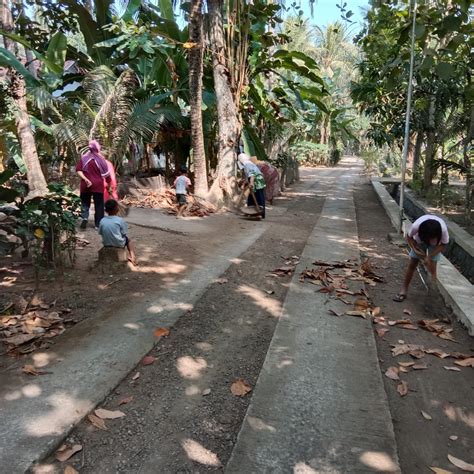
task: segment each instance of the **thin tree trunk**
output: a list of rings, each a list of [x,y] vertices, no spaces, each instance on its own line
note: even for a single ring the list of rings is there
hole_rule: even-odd
[[[25,82],[23,77],[14,70],[10,70],[10,89],[16,108],[15,117],[17,133],[23,157],[27,171],[27,175],[29,191],[28,198],[31,199],[45,194],[48,190],[46,181],[42,171],[28,114]],[[7,32],[14,32],[14,27],[8,0],[0,0],[0,27]],[[16,43],[4,37],[5,48],[17,56]]]
[[[231,183],[227,181],[234,176],[238,142],[241,129],[237,108],[234,101],[230,85],[229,70],[233,65],[228,64],[228,58],[225,41],[223,19],[223,0],[208,0],[208,5],[210,21],[210,39],[212,50],[214,85],[216,96],[218,120],[218,154],[217,179],[212,185],[211,193],[220,190],[218,194],[222,194],[223,188],[229,195],[231,191]]]
[[[203,0],[192,0],[189,21],[189,35],[190,41],[193,45],[189,51],[189,77],[191,132],[191,140],[193,152],[194,165],[195,193],[199,196],[205,196],[208,191],[208,186],[204,141],[202,117],[202,96],[203,56],[203,19],[202,12]]]
[[[422,131],[418,131],[420,132],[417,132],[414,150],[413,161],[413,175],[415,176],[418,174],[419,170],[421,151],[422,146],[424,137],[424,133]]]
[[[432,167],[435,154],[436,150],[436,142],[435,119],[435,99],[431,99],[429,107],[428,127],[427,138],[427,143],[425,152],[424,175],[423,184],[423,188],[425,192],[431,187],[432,183],[433,175],[433,171]]]
[[[467,224],[471,223],[472,196],[473,194],[473,175],[471,158],[472,154],[472,150],[470,150],[470,146],[472,141],[474,137],[474,106],[471,105],[470,115],[470,119],[468,123],[468,128],[465,140],[463,146],[463,162],[466,169],[466,178],[465,201],[465,219]]]

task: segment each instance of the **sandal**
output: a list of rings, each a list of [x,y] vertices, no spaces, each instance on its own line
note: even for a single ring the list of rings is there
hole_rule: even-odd
[[[398,302],[403,302],[406,298],[407,296],[408,295],[399,293],[394,298],[393,296],[393,301]]]

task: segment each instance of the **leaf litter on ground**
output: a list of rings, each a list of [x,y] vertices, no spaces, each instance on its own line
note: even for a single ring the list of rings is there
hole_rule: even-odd
[[[102,419],[113,419],[120,418],[126,416],[125,413],[119,410],[115,410],[113,411],[100,408],[102,409],[96,409],[94,412],[96,416]]]
[[[474,472],[474,464],[471,464],[451,455],[452,454],[448,454],[447,456],[449,461],[455,466],[462,470],[466,472]]]
[[[402,381],[398,384],[397,388],[397,392],[403,397],[407,395],[408,391],[408,384],[406,381]]]
[[[170,333],[169,329],[160,327],[154,330],[154,336],[158,338],[161,337],[168,337]]]
[[[131,396],[129,396],[127,397],[122,399],[118,402],[118,406],[124,405],[130,403],[133,399],[135,397]]]
[[[88,414],[87,417],[92,425],[101,430],[107,431],[108,429],[103,419],[93,414]]]
[[[60,462],[64,462],[71,458],[72,456],[83,449],[82,445],[78,444],[70,445],[64,444],[56,451],[55,456],[55,458]]]
[[[231,391],[233,395],[237,396],[242,397],[248,394],[252,389],[250,385],[243,379],[239,378],[232,383],[231,387]]]

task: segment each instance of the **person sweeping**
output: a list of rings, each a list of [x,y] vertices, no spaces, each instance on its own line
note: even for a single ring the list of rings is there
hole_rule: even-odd
[[[407,235],[407,241],[410,247],[410,251],[409,255],[410,259],[405,275],[403,284],[400,290],[393,300],[397,302],[402,302],[406,299],[409,286],[419,262],[422,261],[430,275],[431,281],[430,287],[437,281],[437,263],[440,259],[441,255],[449,241],[449,233],[445,222],[440,217],[433,215],[423,215],[413,223]]]
[[[253,163],[248,155],[244,153],[242,153],[238,156],[239,166],[244,172],[250,192],[247,201],[247,207],[255,207],[258,205],[261,211],[261,217],[265,219],[265,190],[266,184],[262,173],[258,167]]]

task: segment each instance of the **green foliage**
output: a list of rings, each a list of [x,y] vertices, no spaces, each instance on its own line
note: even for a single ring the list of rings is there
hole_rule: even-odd
[[[328,165],[330,156],[329,146],[328,145],[305,141],[300,141],[291,146],[291,152],[302,165],[307,166],[315,166]]]
[[[33,260],[36,268],[51,266],[55,267],[74,262],[76,239],[76,225],[80,212],[80,201],[78,196],[65,186],[60,184],[50,184],[49,192],[46,196],[25,202],[21,207],[17,235],[22,236],[33,252]]]

